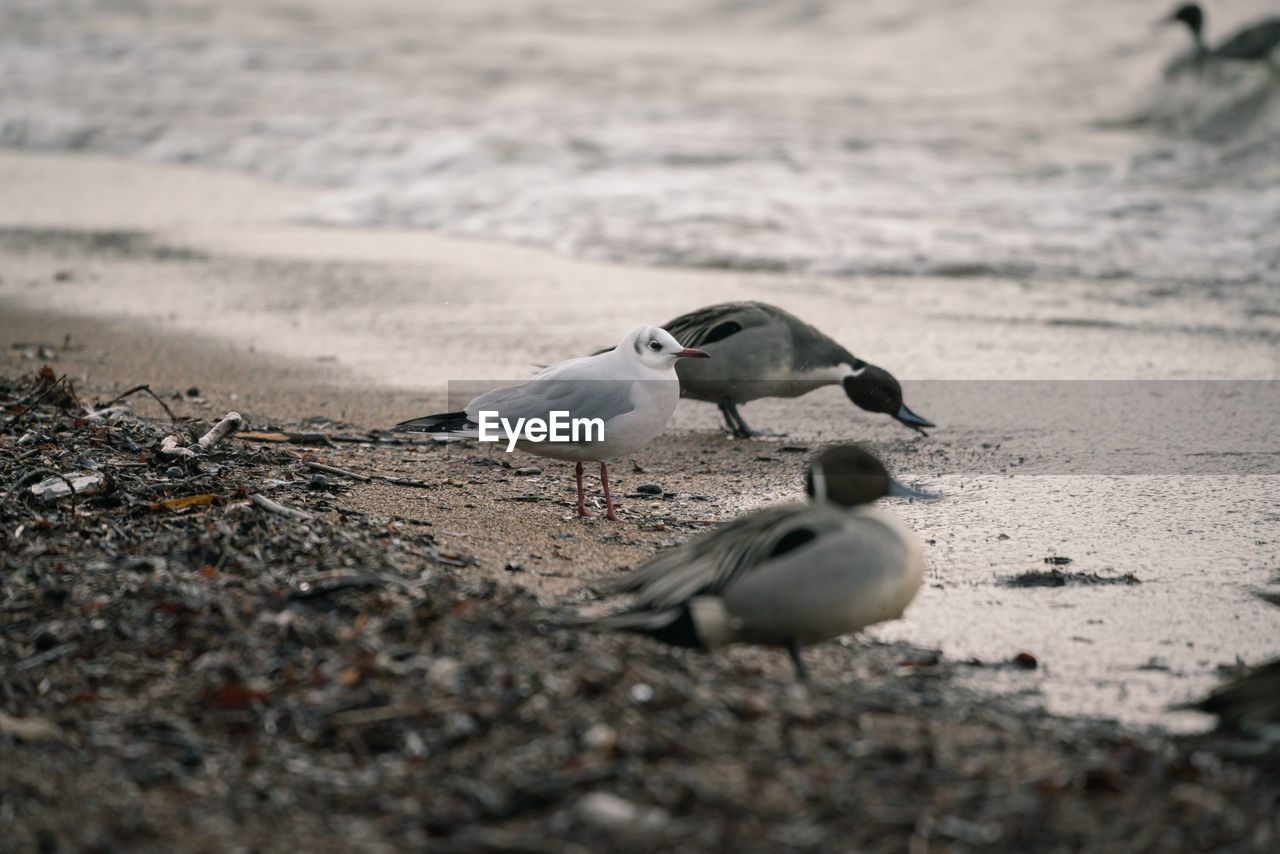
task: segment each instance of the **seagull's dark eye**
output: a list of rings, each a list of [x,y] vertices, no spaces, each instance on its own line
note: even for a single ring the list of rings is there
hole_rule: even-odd
[[[662,350],[662,345],[659,341],[655,340],[651,340],[649,344],[649,349],[655,352]]]

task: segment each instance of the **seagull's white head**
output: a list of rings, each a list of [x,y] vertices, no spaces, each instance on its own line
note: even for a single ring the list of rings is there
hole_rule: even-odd
[[[617,348],[620,353],[633,352],[639,361],[649,367],[662,370],[672,368],[678,358],[709,358],[708,354],[698,349],[684,347],[669,333],[659,326],[643,326],[634,330],[622,339]]]

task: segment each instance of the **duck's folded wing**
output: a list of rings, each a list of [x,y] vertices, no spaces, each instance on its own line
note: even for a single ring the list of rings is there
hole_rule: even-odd
[[[662,326],[685,347],[699,347],[722,340],[745,329],[766,325],[771,322],[770,316],[755,303],[745,302],[719,304],[699,309],[676,318]]]
[[[633,592],[632,610],[661,610],[680,606],[694,596],[719,595],[738,577],[770,559],[810,541],[840,526],[845,518],[839,510],[822,505],[793,504],[769,508],[731,522],[707,535],[661,554],[619,582],[612,592]]]

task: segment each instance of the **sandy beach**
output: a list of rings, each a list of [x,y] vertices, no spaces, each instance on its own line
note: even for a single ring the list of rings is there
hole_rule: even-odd
[[[813,682],[801,687],[781,649],[733,648],[709,657],[642,640],[556,628],[569,614],[601,612],[598,589],[655,553],[756,505],[799,497],[801,464],[822,438],[734,441],[697,426],[668,432],[614,476],[623,522],[576,519],[569,466],[468,446],[381,444],[377,432],[405,414],[442,403],[440,392],[380,386],[332,361],[294,359],[166,327],[164,321],[6,307],[0,321],[7,377],[48,365],[72,380],[83,399],[102,401],[146,381],[179,416],[209,423],[231,409],[246,414],[248,430],[368,439],[286,445],[231,439],[237,456],[217,455],[232,489],[238,479],[316,517],[306,523],[246,512],[242,498],[170,518],[189,543],[176,550],[163,532],[126,546],[133,554],[168,553],[149,575],[128,559],[103,568],[98,545],[71,546],[55,566],[95,566],[88,576],[67,575],[72,605],[88,603],[106,618],[88,622],[47,594],[37,610],[17,584],[6,606],[14,621],[4,644],[15,715],[1,719],[4,801],[16,806],[2,850],[126,847],[132,850],[439,850],[444,851],[705,850],[977,850],[997,846],[1029,850],[1268,850],[1280,834],[1270,765],[1221,758],[1237,744],[1041,710],[1044,699],[1080,698],[1079,684],[1030,633],[998,640],[986,658],[938,654],[919,618],[809,650]],[[152,242],[89,231],[34,230],[4,234],[5,285],[58,287],[60,270],[98,282],[160,272],[175,252]],[[863,443],[918,478],[938,456],[887,426]],[[1150,669],[1151,713],[1168,727],[1204,728],[1205,715],[1166,709],[1170,672]],[[955,598],[937,561],[972,549],[928,534],[930,579],[921,601]],[[240,559],[214,568],[198,556],[212,530],[241,531]],[[412,487],[333,475],[317,491],[308,462],[417,482]],[[24,574],[34,535],[11,540],[5,566]],[[1105,711],[1142,706],[1144,682],[1135,677]],[[168,415],[149,396],[134,395],[129,410],[164,425]],[[329,568],[316,573],[307,538],[332,538]],[[196,285],[220,257],[180,253]],[[924,532],[938,523],[916,504],[895,507]],[[165,645],[174,678],[153,676],[156,645]],[[1030,671],[1008,660],[1033,648],[1041,663]],[[632,492],[641,482],[661,485],[661,498]],[[268,461],[239,474],[243,454]],[[1038,568],[1038,560],[1010,561],[1000,569]],[[951,491],[972,480],[938,475]],[[1095,594],[1141,589],[1123,585],[1082,591]],[[130,640],[110,626],[146,628]]]
[[[815,3],[805,10],[662,2],[633,14],[581,4],[458,4],[418,10],[390,1],[357,16],[342,3],[143,3],[59,21],[36,3],[14,5],[0,58],[19,85],[0,108],[0,370],[15,402],[45,366],[93,403],[146,383],[190,432],[236,410],[249,432],[195,479],[215,497],[149,527],[123,477],[94,513],[133,507],[121,535],[65,501],[50,510],[21,495],[6,504],[4,611],[13,622],[0,641],[0,821],[18,829],[0,850],[279,850],[279,825],[312,850],[1047,850],[1269,850],[1279,836],[1274,769],[1207,735],[1214,718],[1183,708],[1243,668],[1280,656],[1280,613],[1255,594],[1276,581],[1280,336],[1274,143],[1280,88],[1256,68],[1229,69],[1202,79],[1160,75],[1186,34],[1140,27],[1115,3],[1059,3],[1035,13],[1007,0],[980,0],[981,13]],[[563,628],[570,615],[608,610],[599,592],[628,569],[745,511],[801,498],[805,461],[832,442],[855,441],[939,501],[885,500],[925,543],[926,584],[903,618],[809,650],[812,684],[798,687],[782,651],[747,647],[704,655]],[[402,419],[461,407],[472,388],[522,382],[541,366],[611,346],[625,330],[733,299],[777,303],[902,380],[906,403],[939,426],[925,437],[853,407],[838,387],[742,407],[760,438],[731,439],[714,406],[684,399],[661,436],[609,468],[621,522],[576,517],[573,465],[489,446],[406,439],[386,431]],[[144,393],[124,401],[137,425],[97,433],[50,403],[31,429],[0,432],[10,483],[34,460],[63,469],[100,452],[169,498],[198,488],[167,476],[150,446],[126,460],[127,438],[169,430],[170,412]],[[289,522],[247,502],[255,489],[312,514]],[[1243,2],[1212,19],[1220,34],[1263,7]],[[325,572],[341,575],[332,591],[305,592]]]
[[[1176,299],[1142,306],[1130,325],[1092,324],[1082,313],[1125,311],[1084,297],[1067,309],[1057,297],[998,281],[903,279],[849,283],[782,275],[618,267],[575,261],[537,250],[453,240],[420,233],[292,226],[287,215],[304,191],[218,173],[88,156],[9,154],[0,159],[6,185],[37,206],[0,218],[6,358],[18,370],[32,345],[72,343],[60,364],[83,383],[120,390],[144,382],[175,391],[198,388],[211,414],[232,409],[270,421],[319,417],[367,431],[466,402],[449,398],[450,384],[519,382],[540,365],[608,341],[636,317],[659,318],[722,299],[761,298],[783,303],[851,340],[902,377],[916,411],[949,414],[949,424],[922,441],[889,420],[861,415],[834,389],[749,405],[749,418],[787,436],[743,443],[722,436],[715,407],[686,400],[663,436],[635,460],[646,473],[619,472],[621,489],[655,481],[669,493],[701,496],[676,514],[708,524],[770,502],[797,498],[804,458],[828,440],[855,438],[885,458],[892,471],[950,496],[939,506],[904,505],[899,510],[931,540],[931,596],[922,597],[905,622],[876,629],[880,636],[939,646],[958,659],[1002,659],[1028,649],[1055,665],[1032,675],[998,676],[991,688],[1025,694],[1062,714],[1097,714],[1194,730],[1204,720],[1167,710],[1215,684],[1219,665],[1263,658],[1277,649],[1273,615],[1250,591],[1267,582],[1267,494],[1275,480],[1270,427],[1276,415],[1274,349],[1267,327],[1226,336],[1215,326],[1181,328]],[[523,553],[549,554],[549,537],[577,530],[564,502],[572,467],[517,454],[505,465],[541,467],[540,480],[511,479],[510,489],[547,492],[546,500],[513,513],[486,485],[466,484],[439,527],[460,533],[492,573]],[[1009,591],[1001,582],[1064,554],[1079,572],[1134,576],[1149,583],[1127,590]],[[585,579],[633,565],[672,537],[651,534],[642,551],[580,548],[550,587],[560,596]],[[450,463],[469,454],[507,456],[483,447],[402,466],[442,482],[468,482]],[[977,289],[1006,292],[986,323],[958,310]],[[1186,624],[1214,608],[1232,628],[1187,636]],[[1210,559],[1232,586],[1224,588],[1199,574]],[[1126,616],[1137,608],[1152,622],[1137,636]],[[531,281],[551,289],[535,303],[520,296]],[[642,502],[629,528],[644,527],[654,509]],[[1046,322],[1009,323],[1013,305]],[[1208,505],[1222,521],[1211,529],[1195,523]],[[65,196],[40,191],[61,181],[73,188]],[[538,513],[547,527],[528,525],[528,513]],[[1172,518],[1199,532],[1186,538]]]

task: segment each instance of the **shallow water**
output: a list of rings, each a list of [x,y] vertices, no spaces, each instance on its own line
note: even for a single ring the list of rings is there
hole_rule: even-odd
[[[877,273],[1148,281],[1167,287],[1254,283],[1280,275],[1280,83],[1263,69],[1231,68],[1164,81],[1161,68],[1190,44],[1181,27],[1152,28],[1160,3],[990,0],[942,4],[894,0],[730,3],[662,0],[633,7],[589,2],[338,3],[15,0],[6,4],[0,38],[0,72],[9,83],[0,106],[0,144],[35,149],[102,151],[164,161],[215,165],[327,189],[296,212],[305,221],[349,225],[398,225],[541,246],[577,256],[637,263],[850,274]],[[1272,3],[1216,3],[1208,24],[1211,38],[1274,7]]]
[[[523,380],[535,366],[610,345],[625,329],[729,298],[778,302],[905,381],[908,404],[942,426],[926,440],[852,409],[837,389],[742,408],[749,422],[805,443],[850,437],[869,442],[945,498],[930,504],[894,504],[929,543],[929,585],[903,621],[875,631],[994,663],[1025,649],[1043,662],[1035,672],[975,667],[975,683],[1025,693],[1053,709],[1182,727],[1203,721],[1164,710],[1212,685],[1219,665],[1280,653],[1280,616],[1250,595],[1279,569],[1280,473],[1274,437],[1280,345],[1280,83],[1246,67],[1165,80],[1162,65],[1187,47],[1186,33],[1149,27],[1166,10],[1150,2],[786,3],[440,3],[66,2],[6,2],[0,32],[0,144],[34,150],[107,152],[141,160],[235,169],[294,184],[292,222],[219,235],[165,232],[174,173],[154,170],[116,184],[111,199],[79,197],[41,222],[154,230],[212,253],[208,271],[193,277],[165,253],[115,259],[114,278],[74,277],[51,291],[42,255],[5,270],[0,298],[31,306],[148,318],[172,330],[211,333],[265,353],[337,360],[354,379],[442,394],[451,379]],[[1136,574],[1141,585],[1017,589],[999,583],[1056,555],[1073,558],[1068,571]],[[1146,381],[1134,412],[1074,421],[1113,386],[1053,384],[1030,396],[1008,381]],[[580,264],[494,244],[446,242],[428,235],[305,226],[408,226],[626,264]],[[1264,2],[1215,3],[1209,40],[1269,9]],[[685,402],[673,420],[674,429],[713,431],[719,420],[712,406]],[[0,220],[11,227],[47,200],[0,189]],[[1241,380],[1262,381],[1235,417],[1222,417]],[[1191,383],[1162,398],[1158,385],[1171,379],[1208,383],[1202,400]],[[766,490],[742,497],[744,508],[782,497]],[[200,181],[180,205],[198,205]]]

